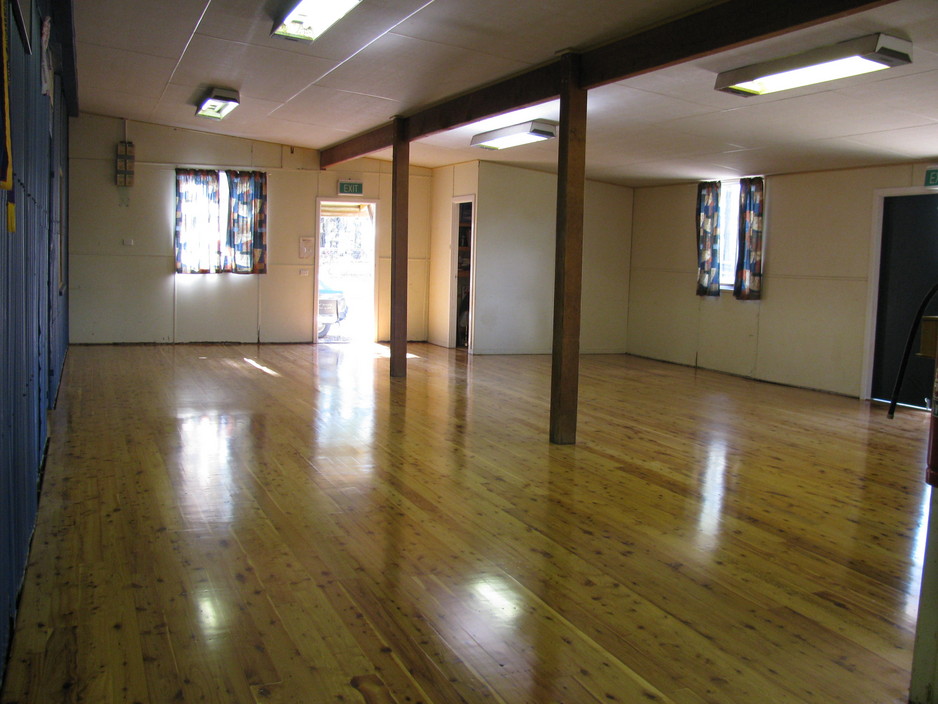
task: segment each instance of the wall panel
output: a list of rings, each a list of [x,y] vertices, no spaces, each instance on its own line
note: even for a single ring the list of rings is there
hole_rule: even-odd
[[[5,655],[36,516],[46,435],[46,412],[55,398],[67,344],[66,315],[68,302],[65,272],[60,270],[60,254],[65,241],[61,214],[67,136],[66,118],[62,112],[65,102],[58,82],[51,88],[56,93],[55,110],[49,96],[41,94],[40,52],[26,53],[15,28],[8,32],[10,65],[8,73],[11,122],[13,190],[0,194],[4,216],[0,219],[0,376],[0,563],[0,655]],[[32,5],[32,44],[39,47],[39,7]]]

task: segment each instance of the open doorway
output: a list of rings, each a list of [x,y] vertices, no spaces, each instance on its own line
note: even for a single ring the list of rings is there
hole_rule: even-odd
[[[372,342],[376,339],[375,317],[375,251],[376,233],[375,216],[376,204],[372,202],[332,201],[319,201],[319,246],[317,272],[317,341],[331,343]]]

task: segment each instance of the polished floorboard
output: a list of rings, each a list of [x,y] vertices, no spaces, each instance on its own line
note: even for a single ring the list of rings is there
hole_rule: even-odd
[[[3,691],[2,703],[141,702],[424,704],[476,703],[897,704],[907,697],[928,494],[922,480],[927,414],[902,409],[889,421],[882,406],[621,355],[582,357],[578,445],[548,444],[549,356],[478,356],[415,343],[406,380],[389,380],[387,350],[381,346],[289,345],[72,346],[55,412],[38,519]]]

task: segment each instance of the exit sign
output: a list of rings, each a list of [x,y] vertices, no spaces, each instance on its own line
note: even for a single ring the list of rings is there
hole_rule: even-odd
[[[363,195],[363,182],[357,181],[338,181],[338,195]],[[937,181],[935,185],[938,185]]]
[[[925,173],[925,186],[938,186],[938,167],[933,167],[927,169]]]

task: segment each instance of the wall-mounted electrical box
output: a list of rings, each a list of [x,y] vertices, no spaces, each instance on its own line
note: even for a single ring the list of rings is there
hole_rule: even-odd
[[[300,259],[307,259],[312,258],[315,244],[315,237],[301,237],[299,240],[299,250],[298,255]]]
[[[129,141],[119,141],[117,146],[116,169],[116,185],[125,187],[133,185],[134,181],[135,157],[135,150],[134,143]]]

